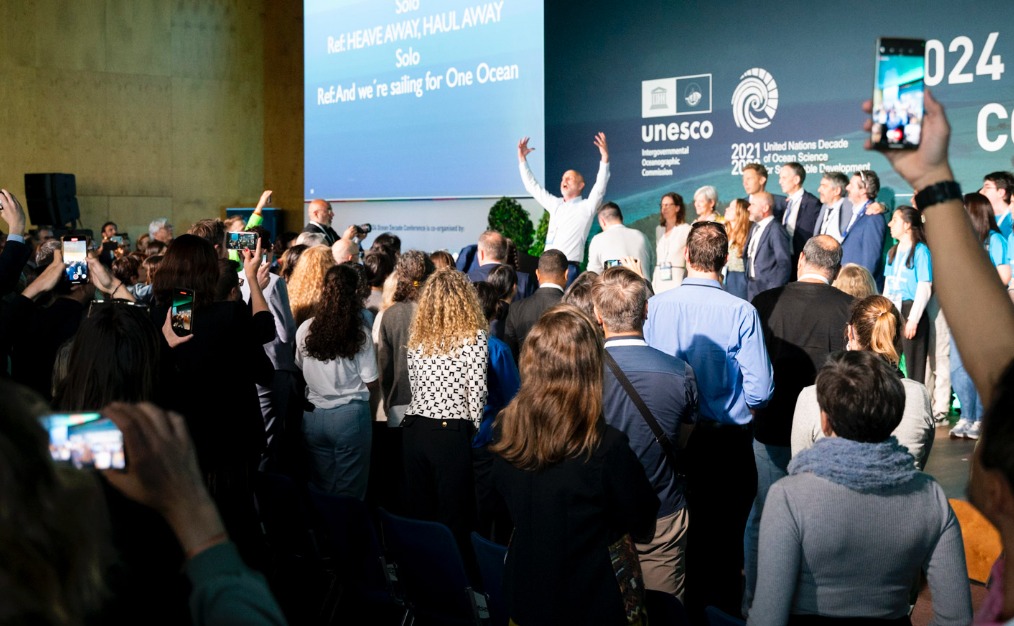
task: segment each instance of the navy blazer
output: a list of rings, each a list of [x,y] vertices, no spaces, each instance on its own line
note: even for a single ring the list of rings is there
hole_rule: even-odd
[[[516,302],[529,296],[534,292],[534,287],[535,281],[531,280],[531,276],[524,272],[517,272],[517,291],[512,301]],[[502,263],[489,263],[485,265],[479,265],[477,263],[466,273],[471,282],[487,282],[490,273]]]
[[[795,228],[792,238],[792,249],[794,258],[798,258],[808,240],[814,236],[817,220],[821,213],[821,204],[818,198],[812,194],[804,190],[797,212]]]
[[[853,263],[863,266],[873,275],[879,290],[883,290],[885,264],[884,245],[888,229],[885,219],[885,215],[875,215],[863,214],[853,225],[842,242],[842,266]]]
[[[758,224],[751,225],[743,255],[744,263],[748,278],[747,283],[747,300],[751,301],[758,294],[769,289],[782,286],[789,282],[791,273],[791,260],[790,241],[787,232],[776,217],[767,225],[761,234],[755,252],[755,256],[752,260],[749,253],[749,243]],[[749,271],[753,260],[754,272]]]

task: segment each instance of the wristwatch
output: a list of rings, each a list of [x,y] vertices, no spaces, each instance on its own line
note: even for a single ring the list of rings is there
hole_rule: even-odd
[[[949,181],[942,181],[926,187],[918,192],[914,197],[913,201],[917,210],[922,211],[931,206],[953,200],[963,200],[963,195],[960,186],[954,180]]]

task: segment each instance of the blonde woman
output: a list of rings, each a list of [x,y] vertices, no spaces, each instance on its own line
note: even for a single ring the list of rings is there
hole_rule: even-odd
[[[749,213],[749,203],[743,199],[735,199],[730,202],[725,212],[725,222],[729,243],[729,255],[726,267],[725,290],[729,293],[746,300],[746,277],[743,256],[746,246],[750,226]]]
[[[857,299],[863,299],[872,295],[880,295],[875,282],[869,271],[864,267],[854,263],[849,263],[842,267],[837,278],[834,281],[832,286],[852,296]]]
[[[289,301],[293,316],[297,327],[307,320],[314,316],[314,312],[323,291],[324,277],[330,268],[336,265],[330,247],[324,246],[314,246],[305,250],[300,256],[288,284]]]
[[[481,421],[487,396],[488,324],[479,304],[475,290],[466,275],[450,267],[436,271],[428,278],[418,298],[416,314],[411,326],[408,342],[408,372],[412,398],[402,423],[404,472],[409,511],[415,517],[441,522],[448,526],[462,545],[466,544],[474,523],[476,511],[471,456],[471,442]]]
[[[663,195],[660,202],[660,224],[656,229],[656,253],[657,265],[653,274],[652,285],[655,295],[680,286],[687,273],[684,251],[691,226],[686,223],[686,207],[683,199],[678,193],[670,192]]]
[[[706,185],[697,189],[693,197],[695,211],[697,215],[694,222],[702,222],[706,221],[710,222],[725,223],[724,217],[717,212],[718,196],[716,188],[710,185]]]

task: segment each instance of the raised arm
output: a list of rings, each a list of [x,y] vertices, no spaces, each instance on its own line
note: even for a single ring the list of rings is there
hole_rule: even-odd
[[[966,361],[965,366],[986,406],[991,404],[997,382],[1014,354],[1014,306],[1001,284],[996,279],[996,272],[975,236],[960,198],[930,206],[919,207],[923,215],[927,243],[935,260],[933,282],[960,353],[976,356]],[[920,191],[939,182],[955,180],[947,158],[950,130],[943,106],[927,90],[921,144],[917,150],[884,151],[884,155],[896,170],[915,190]],[[981,321],[982,311],[990,311],[990,332],[983,332]],[[871,112],[872,102],[866,101],[863,109]],[[873,121],[867,120],[865,126],[868,131]],[[976,306],[966,306],[973,301]]]
[[[544,208],[552,214],[555,210],[562,200],[544,189],[536,179],[529,166],[527,160],[527,155],[534,151],[534,148],[530,148],[528,145],[530,137],[523,137],[518,144],[518,151],[519,169],[523,185],[528,193]]]
[[[594,185],[590,191],[588,197],[596,210],[603,203],[610,174],[608,149],[605,134],[602,132],[598,132],[593,141],[594,145],[598,148],[601,158]]]

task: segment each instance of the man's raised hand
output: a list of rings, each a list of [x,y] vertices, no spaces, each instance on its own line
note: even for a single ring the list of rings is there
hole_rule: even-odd
[[[594,139],[594,144],[599,150],[601,157],[601,162],[608,163],[609,158],[605,132],[598,132]]]
[[[524,162],[529,154],[534,151],[534,148],[529,148],[528,143],[530,139],[529,137],[524,137],[519,141],[518,146],[518,155],[519,161]]]

